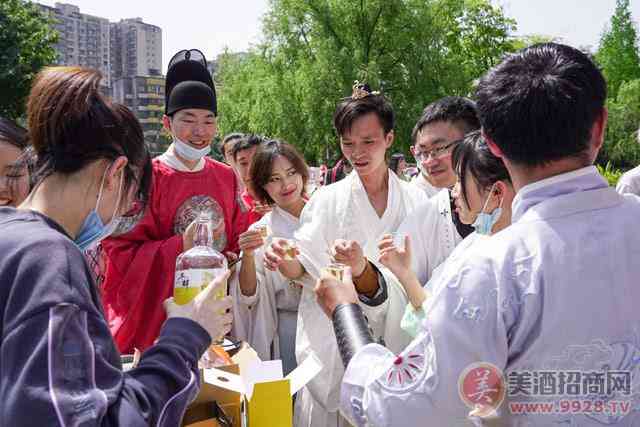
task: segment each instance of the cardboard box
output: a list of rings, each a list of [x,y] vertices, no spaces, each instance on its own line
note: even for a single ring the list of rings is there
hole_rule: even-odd
[[[201,389],[195,400],[190,404],[185,413],[183,420],[183,427],[217,427],[220,425],[212,419],[205,421],[201,421],[203,417],[203,404],[216,402],[230,420],[233,427],[242,427],[242,416],[243,412],[241,394],[206,383],[203,376],[203,370],[200,370]],[[242,369],[246,369],[246,366],[259,358],[256,352],[246,343],[242,343],[239,349],[231,358],[234,364],[220,367],[221,370],[234,374],[239,374]],[[213,416],[213,412],[209,415]]]
[[[242,427],[242,402],[240,394],[208,384],[203,380],[203,372],[201,369],[201,388],[199,393],[195,400],[190,404],[185,413],[183,420],[183,427],[227,427],[221,425],[212,418],[206,418],[206,415],[213,417],[216,413],[209,408],[206,408],[206,404],[216,402],[219,407],[230,421],[232,427]],[[220,369],[233,374],[238,374],[240,369],[238,364],[220,367]]]
[[[303,387],[321,371],[322,365],[315,357],[310,356],[286,377],[283,377],[281,360],[261,362],[258,358],[247,365],[245,369],[241,368],[239,374],[216,368],[204,370],[204,383],[217,387],[234,393],[241,398],[243,406],[246,410],[242,415],[244,426],[251,427],[293,427],[293,401],[292,396]]]
[[[229,418],[225,415],[226,413],[220,408],[216,402],[207,402],[190,406],[183,419],[183,425],[191,427],[232,427],[232,424]]]
[[[253,349],[245,344],[232,358],[235,364],[212,369],[201,370],[201,389],[199,394],[186,411],[182,427],[223,427],[212,418],[203,420],[207,410],[206,403],[217,402],[230,421],[233,427],[291,427],[293,423],[292,396],[321,371],[322,365],[317,359],[310,357],[301,364],[285,378],[283,378],[281,361],[261,361]]]

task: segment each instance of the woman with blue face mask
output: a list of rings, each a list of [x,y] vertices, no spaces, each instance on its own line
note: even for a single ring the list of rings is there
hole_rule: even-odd
[[[474,226],[476,234],[487,236],[494,234],[511,224],[511,203],[515,194],[509,175],[501,159],[493,156],[478,130],[469,134],[465,138],[453,151],[452,158],[457,177],[457,182],[454,188],[453,194],[456,209],[462,223]]]
[[[502,161],[491,153],[479,130],[468,134],[455,147],[452,153],[452,163],[457,176],[457,182],[453,191],[456,211],[462,223],[474,226],[475,231],[458,244],[446,261],[436,268],[428,282],[423,287],[411,270],[411,244],[410,237],[405,237],[404,248],[398,248],[391,235],[381,241],[381,262],[391,270],[405,289],[411,303],[407,307],[400,327],[414,337],[420,328],[430,296],[438,292],[436,279],[446,266],[453,263],[479,239],[487,238],[511,225],[511,204],[515,194],[509,175]]]
[[[35,186],[27,198],[17,207],[0,207],[0,355],[0,398],[3,424],[15,426],[48,425],[147,425],[178,426],[185,408],[198,391],[197,362],[213,338],[221,337],[230,329],[231,315],[223,314],[231,305],[230,300],[215,301],[214,292],[227,283],[222,277],[187,305],[177,306],[169,299],[164,305],[168,316],[156,344],[142,356],[137,368],[123,373],[119,355],[105,319],[100,297],[82,252],[106,237],[122,223],[133,223],[143,209],[150,181],[150,161],[140,126],[135,117],[125,106],[112,103],[100,94],[100,72],[78,67],[55,67],[46,69],[37,76],[28,99],[27,112],[30,141],[37,155]]]

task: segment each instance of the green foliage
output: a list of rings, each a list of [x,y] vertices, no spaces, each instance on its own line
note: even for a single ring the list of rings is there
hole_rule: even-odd
[[[604,146],[599,159],[600,165],[609,162],[619,168],[628,169],[640,164],[640,145],[637,139],[640,122],[640,78],[621,84],[617,99],[608,99],[609,121]]]
[[[604,176],[607,181],[608,181],[609,185],[615,187],[618,181],[623,174],[623,171],[616,169],[612,166],[610,162],[607,162],[605,166],[597,165],[597,168],[600,174]]]
[[[610,24],[603,34],[595,58],[601,67],[607,80],[608,88],[608,96],[607,105],[609,113],[609,120],[604,145],[598,159],[600,165],[608,164],[624,170],[640,164],[640,146],[637,140],[637,130],[640,123],[640,58],[638,54],[637,33],[631,14],[628,0],[617,0],[615,11],[611,19]]]
[[[514,41],[509,34],[515,30],[515,22],[507,18],[487,0],[366,0],[354,1],[332,0],[271,0],[269,10],[264,19],[264,43],[243,57],[229,53],[223,55],[220,65],[220,126],[223,133],[235,131],[252,131],[282,138],[298,146],[311,162],[330,157],[337,158],[338,146],[331,120],[337,101],[350,94],[353,80],[367,81],[374,90],[379,89],[392,101],[397,118],[395,151],[405,151],[410,143],[410,131],[425,105],[444,95],[469,95],[474,80],[490,67],[498,62],[504,53],[515,50]]]
[[[57,33],[51,29],[49,20],[40,12],[34,4],[20,0],[1,0],[0,5],[0,116],[16,119],[23,115],[25,107],[25,100],[36,73],[44,66],[53,62],[56,56],[54,45],[57,39]]]
[[[617,0],[615,11],[608,28],[603,32],[595,59],[601,66],[608,83],[609,96],[615,100],[621,85],[626,81],[640,78],[640,58],[638,54],[637,33],[630,11],[629,0]]]
[[[539,34],[533,34],[529,35],[518,37],[514,40],[513,44],[515,49],[518,50],[523,49],[532,45],[537,44],[553,42],[557,42],[556,38],[547,35]]]

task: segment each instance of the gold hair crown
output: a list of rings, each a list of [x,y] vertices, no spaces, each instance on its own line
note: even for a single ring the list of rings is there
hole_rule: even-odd
[[[352,88],[352,92],[351,99],[356,100],[364,98],[370,95],[378,95],[381,93],[377,91],[371,91],[369,87],[366,83],[361,83],[356,79]]]

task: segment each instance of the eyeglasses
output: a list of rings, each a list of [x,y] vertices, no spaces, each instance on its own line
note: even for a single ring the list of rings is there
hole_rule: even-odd
[[[443,157],[449,153],[451,148],[460,141],[454,141],[450,143],[443,146],[437,147],[430,150],[420,151],[416,151],[414,156],[417,160],[422,161],[426,161],[430,155],[432,159],[437,159]]]

